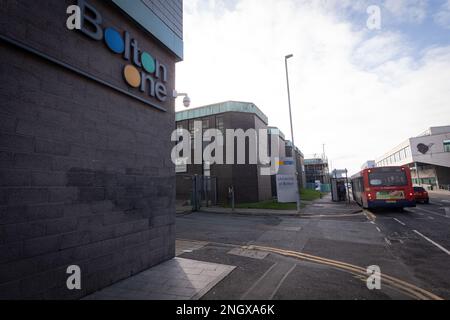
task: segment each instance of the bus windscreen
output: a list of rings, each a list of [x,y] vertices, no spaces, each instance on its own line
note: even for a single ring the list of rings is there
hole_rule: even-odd
[[[369,180],[370,186],[377,187],[403,186],[405,186],[408,184],[407,177],[405,171],[398,169],[391,169],[389,170],[384,170],[380,171],[376,170],[370,173],[369,174]]]

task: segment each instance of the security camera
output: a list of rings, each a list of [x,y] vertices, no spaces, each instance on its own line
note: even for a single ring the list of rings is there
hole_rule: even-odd
[[[187,108],[189,107],[191,103],[191,99],[186,95],[183,100],[183,105]]]

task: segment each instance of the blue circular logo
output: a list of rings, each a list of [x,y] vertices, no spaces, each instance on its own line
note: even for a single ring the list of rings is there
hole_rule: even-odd
[[[124,40],[119,32],[113,28],[108,28],[104,30],[105,41],[110,50],[118,54],[120,54],[124,52],[125,48]]]

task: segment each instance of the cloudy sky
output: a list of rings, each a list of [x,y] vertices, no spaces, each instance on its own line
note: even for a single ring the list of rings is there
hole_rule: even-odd
[[[347,168],[354,173],[367,160],[376,158],[408,138],[419,134],[431,126],[450,125],[450,0],[263,0],[184,0],[184,26],[185,60],[177,65],[177,90],[189,93],[194,107],[230,100],[254,102],[269,118],[270,125],[279,127],[289,139],[290,133],[284,63],[284,56],[291,53],[295,56],[289,62],[295,138],[297,146],[307,155],[322,152],[322,144],[326,144],[326,152],[334,168]],[[367,28],[368,8],[376,4],[381,10],[381,30]],[[183,110],[181,101],[177,101],[177,110]]]

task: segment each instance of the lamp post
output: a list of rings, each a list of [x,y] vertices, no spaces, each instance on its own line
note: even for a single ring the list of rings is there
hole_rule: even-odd
[[[300,212],[300,193],[298,177],[299,173],[298,173],[296,157],[295,152],[295,144],[293,127],[292,114],[291,106],[290,89],[289,81],[288,64],[288,59],[292,58],[294,56],[291,54],[285,56],[285,66],[286,72],[287,90],[288,94],[289,112],[290,118],[291,136],[293,147],[293,152],[295,162],[296,174],[296,182],[298,191],[297,194],[297,212]]]

